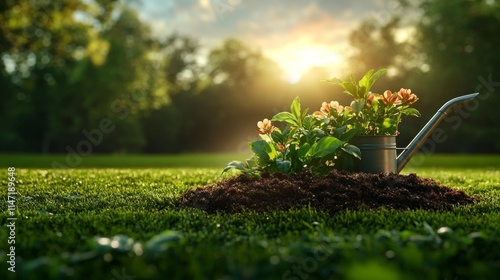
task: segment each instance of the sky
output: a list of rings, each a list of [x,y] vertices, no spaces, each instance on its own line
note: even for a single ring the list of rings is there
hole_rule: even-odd
[[[345,58],[351,50],[348,43],[348,37],[351,30],[358,26],[364,18],[381,25],[390,19],[391,15],[399,8],[394,0],[351,0],[347,1],[321,0],[143,0],[137,7],[140,18],[151,24],[154,34],[159,36],[168,35],[174,32],[195,37],[204,48],[205,52],[222,44],[223,40],[230,37],[239,39],[251,46],[260,48],[265,55],[275,61],[284,70],[287,81],[296,82],[313,66],[322,66],[332,75],[338,75],[345,66]]]

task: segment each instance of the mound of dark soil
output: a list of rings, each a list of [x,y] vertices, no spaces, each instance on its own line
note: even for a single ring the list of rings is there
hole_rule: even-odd
[[[447,187],[431,179],[422,178],[415,175],[350,173],[339,171],[333,171],[324,177],[316,177],[308,173],[302,173],[290,177],[281,173],[264,174],[259,178],[241,175],[206,186],[190,190],[182,195],[180,202],[182,207],[202,209],[210,213],[219,212],[233,213],[248,210],[260,211],[277,210],[286,210],[292,208],[299,208],[309,205],[316,209],[333,213],[348,209],[353,210],[361,208],[375,209],[381,207],[400,210],[410,209],[449,210],[455,205],[473,203],[475,199],[462,191]]]

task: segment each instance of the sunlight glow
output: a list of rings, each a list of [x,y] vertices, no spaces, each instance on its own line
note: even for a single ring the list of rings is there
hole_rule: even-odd
[[[396,42],[401,43],[409,41],[411,38],[415,36],[416,31],[414,27],[406,27],[404,28],[400,28],[396,30],[395,37]]]
[[[323,67],[328,71],[340,69],[344,59],[342,55],[340,55],[335,49],[319,45],[291,45],[271,51],[269,51],[269,56],[281,66],[286,75],[285,79],[291,83],[297,83],[304,74],[309,71],[311,67],[318,66]]]

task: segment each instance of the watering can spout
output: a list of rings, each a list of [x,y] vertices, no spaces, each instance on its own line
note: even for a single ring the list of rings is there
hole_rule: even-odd
[[[397,158],[397,174],[402,170],[412,157],[425,142],[427,139],[433,132],[438,125],[446,116],[451,110],[455,108],[463,105],[469,101],[475,98],[479,93],[470,94],[457,97],[450,100],[444,104],[421,130]]]

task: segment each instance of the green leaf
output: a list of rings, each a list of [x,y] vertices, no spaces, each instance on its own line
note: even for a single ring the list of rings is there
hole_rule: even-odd
[[[342,150],[351,155],[359,159],[361,159],[361,152],[359,148],[353,145],[349,144],[348,144],[344,146],[343,145]]]
[[[309,143],[306,143],[300,147],[297,151],[297,155],[300,160],[303,161],[305,160],[305,157],[309,150],[311,146]]]
[[[252,142],[250,142],[250,147],[251,149],[259,159],[259,162],[265,164],[269,163],[270,159],[270,158],[269,154],[272,150],[269,143],[262,139]]]
[[[385,118],[382,124],[382,128],[384,132],[388,134],[393,135],[396,133],[397,127],[397,122],[395,119],[389,118]]]
[[[239,161],[231,161],[231,162],[227,164],[225,168],[223,169],[222,173],[224,173],[233,168],[237,170],[243,171],[245,170],[247,166],[245,162]]]
[[[369,80],[369,84],[367,86],[367,90],[369,91],[373,85],[380,77],[382,75],[387,72],[387,69],[380,69],[371,76]]]
[[[288,124],[284,129],[282,133],[284,133],[282,134],[288,137],[288,133],[289,135],[291,131],[291,127],[294,125]]]
[[[363,108],[365,104],[365,100],[361,99],[362,100],[356,101],[351,102],[351,106],[356,114],[359,114]]]
[[[278,143],[282,143],[284,139],[286,136],[280,131],[276,128],[271,134],[271,137],[274,142]]]
[[[178,232],[170,230],[166,230],[161,233],[156,235],[146,242],[145,247],[145,252],[146,256],[153,257],[157,257],[165,251],[172,245],[179,242],[183,236]]]
[[[342,135],[347,129],[347,127],[345,124],[344,126],[338,127],[334,129],[334,134],[338,136],[338,135]]]
[[[306,130],[312,130],[319,125],[316,124],[319,122],[317,118],[316,118],[311,115],[306,115],[302,120],[302,126],[300,126]]]
[[[270,120],[274,121],[285,122],[295,126],[299,126],[298,121],[292,113],[288,112],[281,112],[277,114]]]
[[[379,108],[379,101],[375,99],[373,100],[372,101],[372,107],[374,112],[377,112]]]
[[[342,82],[342,80],[337,78],[334,78],[330,79],[322,79],[321,82],[325,82],[335,84],[340,84],[338,83]]]
[[[322,80],[331,83],[337,84],[344,88],[346,93],[350,95],[356,99],[366,99],[368,93],[375,82],[380,76],[386,72],[386,69],[381,69],[374,73],[373,68],[365,74],[361,80],[357,84],[352,74],[350,77],[350,83],[337,78],[335,78],[328,80]]]
[[[325,132],[321,129],[317,127],[316,126],[313,130],[314,135],[316,135],[318,137],[322,137],[326,136]]]
[[[298,122],[300,122],[301,118],[301,111],[300,98],[297,96],[293,101],[290,107],[290,111],[293,115],[297,121]]]
[[[276,132],[281,134],[282,133],[281,129],[277,128],[279,127],[274,127],[273,133],[274,132]]]
[[[368,93],[369,93],[371,88],[376,81],[377,81],[379,77],[387,71],[386,69],[381,69],[374,73],[374,69],[372,69],[368,71],[358,83],[359,89],[360,87],[360,91],[358,94],[358,98],[366,98]]]
[[[358,96],[358,89],[354,83],[348,82],[344,82],[340,84],[345,90],[344,92],[350,95],[355,98]]]
[[[340,86],[346,90],[344,92],[354,97],[356,97],[358,92],[358,89],[356,85],[352,76],[351,77],[351,82],[347,82],[337,78],[333,78],[329,80],[322,80],[322,81],[331,83],[336,84]]]
[[[254,175],[258,174],[258,169],[259,165],[258,158],[257,158],[254,156],[252,156],[252,157],[246,160],[245,159],[245,164],[244,169],[241,170],[242,172],[247,174],[250,175]]]
[[[280,172],[287,173],[290,171],[291,167],[291,162],[287,160],[279,159],[277,159],[276,162],[277,168]]]
[[[355,96],[359,99],[366,99],[368,94],[368,88],[364,86],[360,86],[362,87],[359,87],[357,96]]]
[[[346,142],[344,142],[332,136],[328,136],[321,139],[317,142],[312,145],[307,154],[309,156],[317,158],[320,158],[333,153],[341,146]]]
[[[294,116],[289,112],[279,112],[270,120],[272,121],[276,121],[287,122],[289,120],[293,120],[294,118]]]
[[[421,116],[419,112],[419,111],[414,108],[406,108],[401,112],[404,114],[410,116],[420,117]]]
[[[352,75],[349,76],[351,83],[355,85],[356,83],[356,79],[355,81],[354,75],[350,74]]]
[[[341,140],[346,142],[350,141],[350,140],[361,132],[359,129],[353,128],[344,133],[339,137],[337,137]]]
[[[309,110],[309,108],[307,108],[303,110],[302,114],[302,118],[305,118],[306,117]]]
[[[374,69],[372,69],[368,71],[358,83],[359,88],[360,87],[363,87],[368,88],[370,81],[370,79],[374,71]]]

